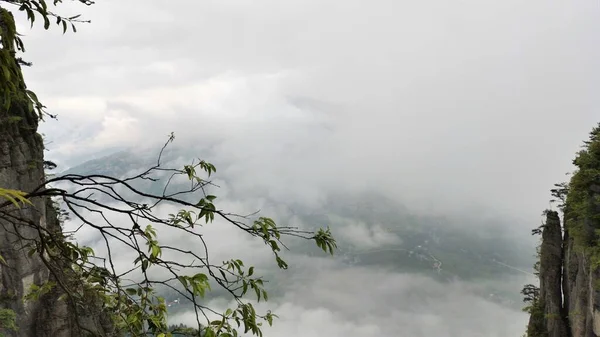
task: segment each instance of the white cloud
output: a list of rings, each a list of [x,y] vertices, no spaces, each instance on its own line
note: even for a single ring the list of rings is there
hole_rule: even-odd
[[[389,272],[372,268],[355,268],[351,269],[335,267],[331,262],[325,262],[324,269],[318,266],[321,262],[307,259],[302,265],[302,274],[309,274],[300,278],[290,277],[287,291],[285,296],[257,306],[258,310],[272,309],[279,317],[272,328],[265,328],[265,336],[299,337],[304,336],[332,336],[336,337],[384,335],[388,336],[413,337],[438,336],[442,337],[515,336],[522,334],[527,317],[521,312],[498,305],[474,294],[473,285],[461,282],[441,284],[423,276]],[[171,318],[171,322],[193,325],[195,321],[194,313],[188,312]],[[223,310],[233,304],[216,301],[213,306]]]
[[[441,283],[426,275],[365,266],[351,267],[340,264],[340,260],[299,255],[292,250],[284,255],[290,266],[289,270],[276,272],[272,255],[264,244],[224,222],[218,220],[214,223],[198,227],[195,231],[202,233],[209,246],[210,258],[214,262],[241,257],[247,266],[256,265],[258,274],[268,275],[267,290],[276,292],[279,296],[270,296],[271,302],[256,304],[259,311],[273,310],[280,317],[273,328],[267,328],[264,336],[340,336],[389,335],[410,337],[435,335],[444,337],[507,336],[518,335],[523,331],[527,317],[523,312],[493,302],[485,297],[489,288],[516,293],[522,284],[531,282],[530,278],[518,277],[472,282],[457,280]],[[348,224],[340,228],[340,240],[350,241],[360,247],[371,247],[384,244],[399,244],[399,238],[389,233],[389,237],[383,237],[384,225],[377,225],[368,230],[366,225],[338,216],[334,221]],[[290,216],[289,210],[266,204],[259,200],[255,202],[221,199],[218,204],[222,208],[242,213],[254,211],[257,205],[265,206],[263,211],[278,218]],[[157,227],[160,243],[184,249],[191,249],[202,255],[198,240],[185,233]],[[131,250],[117,244],[111,249],[118,272],[130,268],[135,255]],[[85,227],[77,236],[83,244],[91,244],[97,253],[103,257],[107,253],[95,230]],[[196,320],[194,312],[183,312],[170,317],[170,323],[184,323],[194,327]],[[210,308],[221,311],[234,305],[223,297],[207,303]],[[178,207],[162,206],[156,210],[159,217],[178,211]],[[113,223],[126,226],[128,220],[115,214],[105,214]],[[165,252],[163,256],[182,263],[191,262],[190,258]],[[154,277],[169,277],[165,271],[151,272]],[[77,225],[77,221],[66,224],[68,229]],[[102,223],[93,217],[96,223]]]
[[[388,245],[394,245],[398,246],[402,244],[402,239],[388,229],[389,227],[381,224],[373,223],[368,224],[363,222],[333,214],[329,216],[330,221],[338,228],[342,229],[338,235],[338,239],[343,240],[347,242],[358,249],[368,249],[377,248]]]

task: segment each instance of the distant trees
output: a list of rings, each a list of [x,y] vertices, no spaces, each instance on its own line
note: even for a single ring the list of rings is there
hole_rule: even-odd
[[[168,327],[168,331],[172,334],[173,337],[182,336],[197,336],[199,333],[198,329],[191,328],[184,324],[181,323],[177,325],[171,325]]]
[[[288,268],[280,252],[285,249],[284,238],[291,237],[313,240],[320,249],[332,254],[337,244],[328,228],[310,232],[297,228],[277,225],[271,218],[230,213],[218,208],[215,195],[207,194],[207,188],[216,186],[208,179],[217,171],[213,165],[203,160],[194,161],[183,167],[165,167],[161,161],[163,149],[175,139],[172,134],[159,154],[155,165],[127,177],[114,177],[100,174],[88,175],[71,174],[46,178],[33,190],[21,191],[0,186],[0,222],[6,231],[18,238],[15,247],[41,260],[51,274],[50,281],[30,286],[25,301],[43,300],[50,293],[60,292],[59,301],[67,302],[82,335],[100,335],[99,331],[91,329],[79,319],[100,306],[103,313],[109,313],[112,324],[119,332],[135,336],[177,336],[167,323],[167,308],[164,298],[157,293],[157,286],[171,289],[191,303],[196,316],[197,328],[178,331],[199,336],[237,336],[239,327],[245,333],[261,336],[263,321],[270,325],[276,316],[272,312],[258,313],[245,296],[250,292],[260,301],[268,298],[263,279],[252,266],[246,266],[242,260],[234,258],[227,261],[213,261],[209,243],[203,236],[202,227],[218,219],[242,232],[263,242],[273,254],[275,262],[282,269]],[[31,24],[41,21],[47,30],[54,21],[66,32],[69,28],[76,32],[75,24],[82,21],[79,16],[63,17],[52,11],[46,0],[0,0],[0,97],[3,109],[18,106],[18,114],[7,117],[36,132],[38,121],[51,114],[47,113],[35,94],[26,87],[19,67],[28,64],[17,55],[25,50],[9,7],[24,12]],[[43,200],[46,205],[52,199],[55,213],[48,213],[48,222],[66,214],[81,225],[74,232],[66,233],[31,219],[21,210],[25,206],[32,212],[33,201]],[[235,306],[221,313],[205,306],[202,299],[214,287],[225,289]],[[98,255],[89,247],[81,246],[71,238],[82,228],[90,228],[96,231],[107,252],[103,257]],[[160,243],[159,229],[178,231],[194,239],[197,245],[194,250]],[[121,271],[114,264],[123,256],[113,256],[116,243],[135,255],[129,270]],[[164,189],[158,193],[150,193],[135,187],[135,181],[164,181]],[[175,206],[180,210],[165,217],[157,216],[156,207],[165,204]],[[168,190],[171,181],[185,178],[188,187],[175,191]],[[0,316],[0,324],[10,329],[11,318]],[[78,0],[81,4],[92,5],[94,1]],[[23,235],[25,228],[36,235]],[[61,0],[53,0],[51,6],[59,5]],[[115,214],[120,221],[113,220]]]

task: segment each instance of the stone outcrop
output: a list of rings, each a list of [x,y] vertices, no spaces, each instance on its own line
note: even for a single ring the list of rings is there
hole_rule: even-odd
[[[565,203],[560,207],[564,210],[563,219],[562,236],[559,214],[548,210],[546,222],[542,231],[542,242],[540,247],[539,276],[540,281],[539,296],[530,308],[530,320],[527,333],[531,337],[545,336],[552,337],[600,337],[600,126],[592,131],[590,139],[583,150],[579,152],[574,162],[578,169],[572,178],[567,190]]]
[[[6,264],[0,264],[0,308],[10,309],[16,313],[17,332],[1,329],[4,336],[19,337],[65,337],[86,336],[90,330],[101,336],[108,336],[111,329],[110,322],[96,304],[85,309],[96,308],[95,312],[76,312],[69,301],[57,300],[63,293],[59,287],[55,287],[48,293],[33,301],[24,301],[23,297],[29,290],[32,284],[40,285],[57,279],[38,254],[29,255],[25,245],[39,239],[39,228],[60,234],[61,228],[49,198],[39,197],[31,200],[34,205],[25,205],[19,209],[12,206],[3,206],[0,213],[0,255],[6,260]],[[24,95],[25,85],[15,59],[13,65],[17,68],[16,87],[18,91],[13,95],[9,109],[0,107],[0,188],[18,190],[28,192],[38,187],[45,180],[44,165],[44,148],[42,136],[37,133],[39,117],[36,112],[30,110]],[[5,29],[12,16],[0,7],[0,30]],[[25,219],[32,226],[25,226],[17,219]],[[3,44],[7,43],[4,35]],[[5,203],[3,198],[0,203]]]
[[[73,311],[65,301],[57,301],[62,292],[57,288],[36,301],[23,301],[23,297],[27,292],[32,284],[40,285],[54,277],[38,255],[28,256],[28,249],[21,247],[26,243],[39,237],[38,231],[31,227],[21,226],[5,217],[0,217],[0,253],[8,265],[0,265],[0,306],[11,309],[16,313],[18,332],[4,332],[9,336],[28,337],[65,337],[84,336],[78,325]],[[22,104],[14,103],[8,111],[0,112],[0,187],[25,191],[32,191],[42,183],[44,178],[43,151],[43,139],[37,132],[38,119],[36,115],[27,111]],[[32,206],[26,205],[19,210],[13,209],[10,213],[16,217],[29,220],[43,228],[56,232],[61,230],[54,209],[47,198],[35,198]],[[81,317],[79,325],[83,325],[95,331],[104,331],[102,327],[107,325],[106,320],[90,321],[94,317],[103,317],[88,313],[90,317]]]
[[[562,233],[560,219],[557,212],[549,211],[546,214],[546,221],[542,233],[542,243],[540,249],[540,270],[539,274],[540,284],[540,291],[539,300],[544,309],[543,314],[544,324],[548,333],[548,337],[562,337],[566,336],[566,319],[563,305],[562,292]]]
[[[8,112],[0,112],[0,187],[26,191],[35,189],[44,179],[43,164],[43,145],[41,137],[35,132],[37,125],[37,117],[26,113],[22,106],[14,104]],[[26,251],[17,248],[20,240],[15,231],[27,238],[34,238],[38,235],[32,229],[15,227],[12,222],[0,219],[0,254],[7,260],[7,265],[0,266],[0,293],[3,299],[3,306],[11,309],[16,312],[19,329],[17,336],[36,336],[36,320],[34,314],[42,309],[32,305],[27,305],[21,300],[28,288],[33,283],[41,284],[49,279],[49,272],[40,259],[29,258]],[[47,206],[42,198],[34,201],[34,206],[25,206],[19,211],[12,211],[20,217],[26,218],[45,227],[48,225],[47,218]]]
[[[564,308],[568,313],[571,336],[581,336],[590,337],[600,335],[599,333],[594,333],[593,329],[594,315],[590,300],[595,292],[592,282],[592,270],[588,256],[584,253],[576,250],[573,240],[567,238],[565,241],[565,254],[564,277],[563,287],[565,294]]]

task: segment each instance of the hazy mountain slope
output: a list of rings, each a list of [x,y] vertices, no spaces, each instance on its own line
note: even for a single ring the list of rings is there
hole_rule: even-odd
[[[486,281],[506,279],[531,273],[534,260],[534,250],[530,242],[517,238],[522,233],[511,233],[500,219],[491,219],[456,215],[445,217],[414,213],[390,199],[372,190],[354,195],[333,194],[325,197],[317,206],[313,205],[308,206],[294,201],[274,200],[262,196],[262,205],[268,208],[283,210],[269,216],[274,216],[279,223],[294,223],[309,228],[321,226],[331,226],[339,243],[339,251],[335,258],[345,265],[382,268],[396,272],[423,274],[443,282],[455,280],[475,281],[483,285]],[[156,163],[156,155],[148,153],[136,153],[122,151],[105,157],[85,162],[62,173],[93,174],[103,174],[115,176],[131,175]],[[479,290],[480,294],[516,308],[521,308],[519,288],[505,288],[496,283]],[[184,164],[187,150],[175,149],[164,153],[163,161],[179,167]],[[290,248],[293,255],[321,256],[310,243],[292,242]],[[138,181],[140,188],[157,193],[162,193],[164,181],[153,182]],[[234,186],[227,189],[227,198],[237,200],[248,198],[246,194],[237,195]],[[280,283],[273,279],[271,286]],[[226,183],[228,177],[219,176]],[[256,191],[262,191],[258,183]],[[175,184],[172,188],[182,187]],[[221,163],[226,168],[228,163]],[[277,292],[276,287],[271,290]]]

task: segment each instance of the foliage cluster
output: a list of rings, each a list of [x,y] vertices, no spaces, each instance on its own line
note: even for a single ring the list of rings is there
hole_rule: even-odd
[[[596,268],[600,266],[600,248],[598,239],[600,227],[600,124],[591,131],[589,140],[584,143],[584,148],[577,155],[573,162],[577,168],[570,181],[564,211],[565,227],[574,242],[577,249],[584,252],[590,256],[592,263],[592,267]]]
[[[16,314],[13,309],[4,308],[0,308],[0,337],[4,337],[6,332],[18,331],[18,328],[16,324]]]
[[[56,14],[49,8],[49,4],[54,7],[61,4],[63,0],[0,0],[0,41],[1,45],[0,52],[0,95],[3,110],[8,110],[13,102],[19,104],[24,104],[30,113],[34,113],[42,120],[44,116],[55,117],[45,111],[45,108],[33,91],[27,89],[21,73],[20,66],[32,65],[18,57],[18,53],[25,53],[25,46],[18,31],[17,31],[13,12],[7,9],[11,7],[18,11],[26,14],[27,19],[33,28],[36,18],[42,19],[44,29],[49,29],[52,21],[63,28],[65,34],[69,26],[75,33],[76,29],[75,24],[79,22],[89,22],[80,19],[80,15],[65,17]],[[95,2],[90,0],[76,0],[85,5],[91,5]]]
[[[544,306],[539,296],[540,294],[540,289],[536,286],[531,284],[527,284],[520,293],[524,296],[524,301],[527,305],[523,310],[530,315],[530,323],[527,328],[526,337],[547,337],[547,331],[546,333]]]

